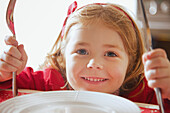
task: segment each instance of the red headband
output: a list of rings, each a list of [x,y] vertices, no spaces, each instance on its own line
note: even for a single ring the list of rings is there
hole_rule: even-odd
[[[72,14],[76,10],[77,7],[77,2],[75,1],[69,6],[69,8],[68,8],[67,17],[66,17],[62,28],[62,33],[61,33],[61,36],[63,38],[64,35],[64,31],[65,31],[65,25],[66,25],[66,22],[71,13]],[[117,9],[123,12],[129,19],[130,20],[133,26],[135,25],[133,24],[132,20],[129,16],[125,11],[118,7],[114,6]],[[108,5],[104,3],[92,3],[97,5]],[[82,7],[78,9],[81,9]],[[90,5],[90,4],[89,4]],[[86,5],[87,6],[87,5]],[[84,7],[84,6],[83,6]]]
[[[70,14],[71,14],[76,10],[77,6],[77,2],[75,0],[69,7],[68,9],[67,16],[65,19],[62,29],[61,37],[65,36],[64,35],[64,33],[66,22]]]

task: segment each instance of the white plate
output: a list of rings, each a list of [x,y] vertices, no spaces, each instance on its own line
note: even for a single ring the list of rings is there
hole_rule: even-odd
[[[136,104],[124,98],[117,96],[109,94],[95,92],[85,91],[51,91],[47,92],[44,92],[19,96],[0,103],[0,109],[1,113],[140,113],[140,110]]]

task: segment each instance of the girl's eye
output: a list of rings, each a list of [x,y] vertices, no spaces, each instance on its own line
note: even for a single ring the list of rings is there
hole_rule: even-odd
[[[76,52],[81,55],[88,55],[88,52],[84,49],[79,49],[81,50],[77,50]]]
[[[112,57],[116,57],[117,55],[113,52],[107,52],[104,56]]]

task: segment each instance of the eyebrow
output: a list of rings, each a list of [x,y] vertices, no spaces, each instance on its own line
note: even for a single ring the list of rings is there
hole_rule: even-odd
[[[104,44],[103,47],[112,48],[116,48],[120,50],[121,51],[123,51],[123,48],[119,47],[121,46],[109,44]],[[79,42],[75,45],[78,46],[88,46],[91,45],[85,42]]]
[[[79,42],[75,45],[81,46],[85,46],[90,45],[88,43],[84,42]]]
[[[122,51],[123,51],[123,47],[122,49],[121,47],[117,45],[106,44],[104,45],[103,46],[103,47],[112,48],[116,48]]]

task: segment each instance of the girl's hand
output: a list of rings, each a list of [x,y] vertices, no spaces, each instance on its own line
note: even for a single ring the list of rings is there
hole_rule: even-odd
[[[5,38],[5,42],[7,46],[6,50],[4,50],[4,51],[0,56],[0,82],[2,82],[8,80],[12,78],[12,72],[17,72],[17,74],[21,73],[21,71],[25,68],[27,61],[27,55],[24,49],[24,47],[21,43],[21,45],[18,45],[18,43],[16,39],[14,37],[10,36]]]
[[[145,76],[148,82],[148,86],[152,88],[157,88],[155,87],[161,88],[163,98],[168,98],[170,101],[170,63],[167,57],[166,52],[162,49],[155,49],[151,51],[144,54],[142,60],[143,58],[144,70]]]

